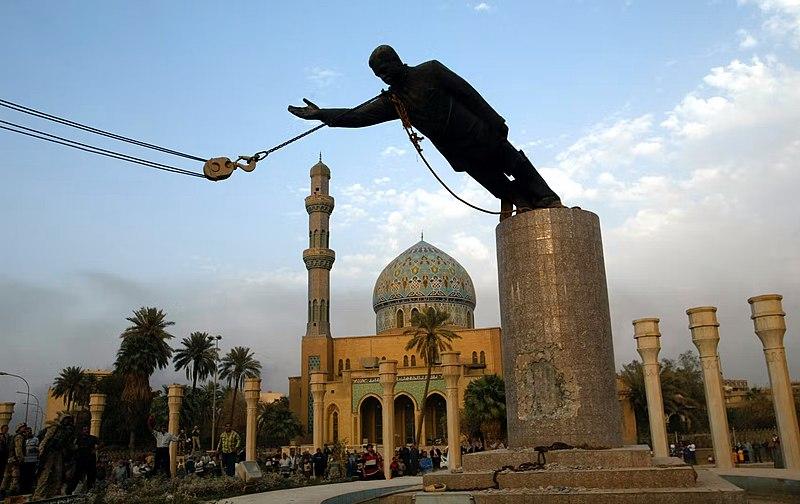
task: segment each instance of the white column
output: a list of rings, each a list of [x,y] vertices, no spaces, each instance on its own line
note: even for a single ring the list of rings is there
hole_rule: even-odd
[[[775,414],[785,469],[796,471],[800,470],[800,436],[787,362],[786,352],[783,342],[786,329],[785,320],[785,313],[782,308],[782,296],[777,294],[768,294],[751,298],[747,301],[750,303],[755,332],[761,341],[765,355],[772,393]]]
[[[662,392],[660,380],[660,365],[657,357],[660,351],[659,318],[644,318],[633,321],[637,350],[643,361],[643,369],[652,447],[655,457],[665,457],[669,456],[667,441]]]
[[[324,405],[325,383],[325,373],[320,371],[315,371],[311,373],[311,391],[313,398],[313,440],[314,450],[323,448],[324,440]]]
[[[106,404],[106,394],[90,394],[89,408],[91,416],[90,425],[90,434],[99,438],[102,418]]]
[[[245,461],[256,461],[256,455],[258,403],[260,398],[261,388],[261,378],[246,378],[244,384],[244,392],[246,404],[246,428],[245,451]]]
[[[383,393],[382,397],[383,403],[382,417],[384,474],[387,479],[391,479],[391,463],[394,452],[394,390],[396,381],[397,369],[397,361],[393,360],[380,361],[379,368],[379,378],[383,389]]]
[[[452,472],[461,468],[460,431],[459,400],[459,381],[461,376],[462,368],[460,361],[460,352],[448,351],[450,352],[441,352],[442,372],[445,382],[446,392],[448,451],[448,469]]]
[[[168,387],[168,409],[169,413],[168,430],[172,435],[177,437],[179,433],[180,417],[181,406],[184,393],[184,385],[173,384]],[[178,444],[174,442],[169,444],[170,464],[170,470],[172,477],[176,477],[177,467],[177,458]]]
[[[689,317],[689,326],[693,342],[698,350],[702,367],[706,402],[716,467],[725,469],[733,467],[731,456],[732,452],[724,396],[721,369],[718,353],[718,345],[720,338],[716,313],[717,307],[694,307],[685,311]]]

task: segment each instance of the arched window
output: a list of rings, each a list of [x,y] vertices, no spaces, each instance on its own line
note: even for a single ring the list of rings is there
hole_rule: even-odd
[[[333,443],[337,443],[339,436],[339,425],[338,412],[334,411],[332,415],[332,439]]]
[[[398,309],[396,316],[396,328],[400,328],[404,327],[405,323],[404,318],[404,313],[402,309]]]
[[[412,367],[416,366],[416,359],[415,355],[412,355],[411,358],[411,365]]]
[[[338,361],[338,375],[340,376],[342,375],[343,367],[343,361],[344,360],[340,359]]]
[[[384,361],[386,360],[386,356],[382,356],[381,360],[385,360]]]
[[[346,370],[350,370],[351,368],[350,360],[348,357],[345,361],[345,368]]]
[[[316,299],[312,301],[312,321],[316,321],[319,319],[318,312],[318,303]]]
[[[403,365],[404,367],[408,367],[409,365],[409,360],[408,355],[405,355],[403,359]]]
[[[485,364],[485,352],[481,350],[479,360],[480,364]]]
[[[320,246],[323,247],[327,247],[327,234],[325,230],[323,230],[321,231],[321,235]]]
[[[478,362],[478,356],[477,352],[473,351],[472,354],[472,362],[473,364],[477,364]]]
[[[313,243],[313,233],[310,229],[309,232],[309,248],[313,248],[314,244]]]
[[[411,317],[412,323],[416,314],[418,317],[419,311],[416,307],[412,309],[411,313]]]
[[[312,247],[317,247],[319,242],[318,240],[319,236],[319,232],[318,230],[314,230],[313,234],[313,238]]]

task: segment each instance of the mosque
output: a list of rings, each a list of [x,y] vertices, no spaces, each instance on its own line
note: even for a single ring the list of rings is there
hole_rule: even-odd
[[[450,255],[423,240],[409,247],[386,266],[377,278],[373,292],[373,306],[376,316],[376,335],[333,337],[330,330],[330,271],[335,260],[335,252],[329,248],[329,220],[334,208],[334,198],[329,195],[330,169],[320,160],[310,170],[311,192],[304,200],[309,219],[309,247],[302,254],[308,273],[308,317],[306,332],[302,340],[301,375],[289,378],[289,404],[302,423],[310,442],[313,432],[315,445],[343,440],[352,445],[367,443],[383,444],[383,412],[385,408],[379,366],[380,361],[396,361],[397,374],[394,388],[393,421],[393,447],[412,441],[424,408],[421,444],[445,442],[447,434],[445,381],[440,366],[434,367],[427,397],[423,397],[427,368],[421,356],[404,349],[409,339],[403,332],[411,327],[411,314],[431,306],[451,313],[452,329],[462,337],[452,342],[453,350],[460,352],[460,376],[457,395],[459,408],[463,407],[464,392],[469,382],[485,375],[502,373],[500,327],[478,328],[474,327],[475,290],[468,272]]]

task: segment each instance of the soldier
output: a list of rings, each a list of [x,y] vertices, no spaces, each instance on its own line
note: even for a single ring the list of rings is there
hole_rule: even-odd
[[[35,491],[33,495],[33,500],[46,499],[60,494],[65,480],[65,462],[75,449],[74,419],[71,415],[65,414],[56,422],[47,427],[40,445],[40,468]]]
[[[11,441],[9,453],[0,489],[0,497],[4,497],[8,495],[15,495],[19,493],[20,489],[20,469],[25,457],[25,444],[28,429],[26,423],[21,423],[17,428]]]

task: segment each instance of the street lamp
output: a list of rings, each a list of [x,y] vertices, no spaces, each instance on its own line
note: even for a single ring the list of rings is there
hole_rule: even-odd
[[[27,389],[27,396],[30,396],[30,388],[29,384],[26,379],[21,376],[14,374],[6,372],[0,371],[0,376],[9,376],[16,377],[24,381],[26,385]],[[28,421],[28,405],[29,399],[26,400],[25,420],[26,425]]]
[[[214,381],[214,386],[212,400],[212,422],[211,445],[211,450],[214,449],[216,426],[216,405],[217,383],[219,352],[219,342],[222,338],[221,334],[214,336],[208,336],[208,340],[214,342],[215,346],[215,358]]]
[[[17,394],[25,395],[28,396],[26,404],[27,405],[30,400],[30,396],[34,398],[36,402],[35,406],[37,407],[41,415],[44,416],[44,413],[41,407],[40,402],[37,396],[32,393],[28,394],[24,392],[20,391],[16,391]],[[38,431],[38,422],[39,414],[37,414],[35,422],[35,431],[39,432]]]

